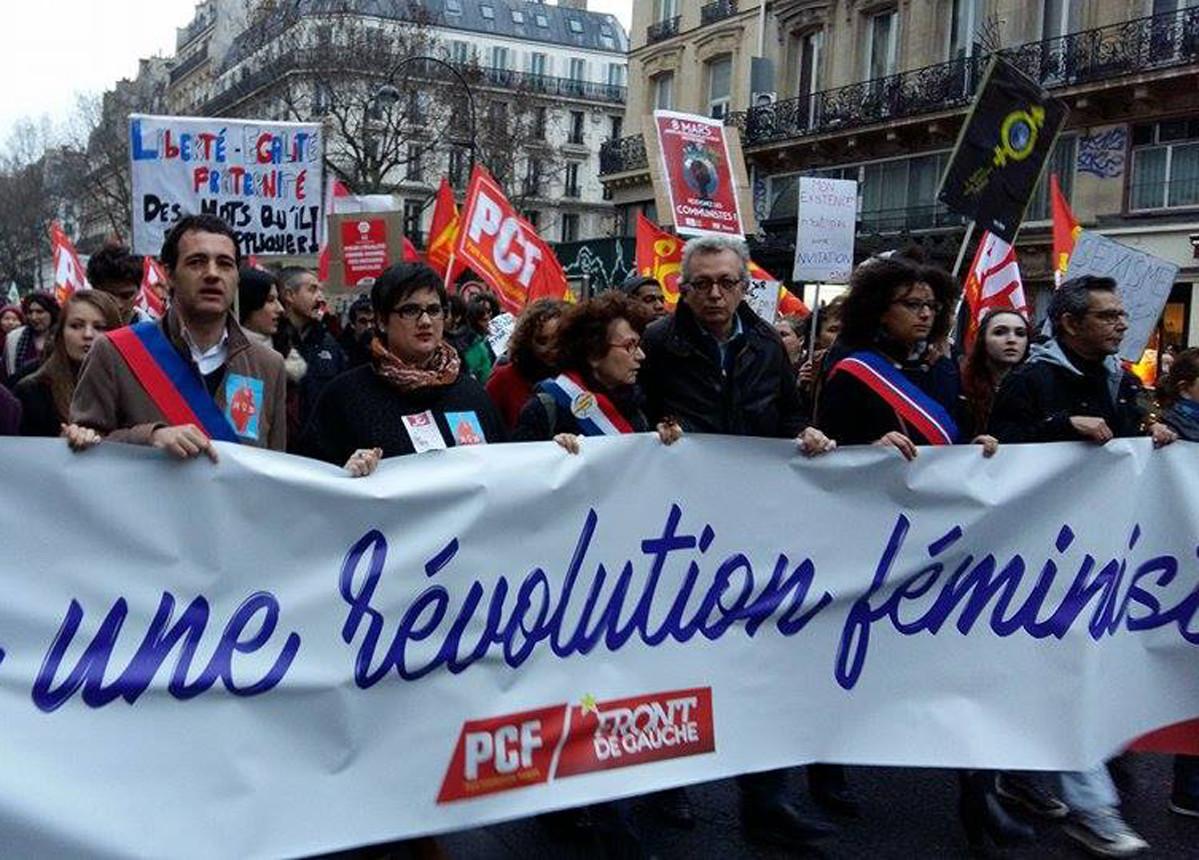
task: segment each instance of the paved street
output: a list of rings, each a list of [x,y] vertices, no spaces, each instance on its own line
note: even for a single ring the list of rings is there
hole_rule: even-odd
[[[825,856],[832,858],[868,858],[872,860],[969,857],[966,842],[956,820],[956,781],[952,772],[938,769],[852,768],[850,777],[860,796],[864,812],[860,819],[839,821],[842,833],[828,843]],[[698,822],[693,832],[679,831],[657,823],[647,809],[639,815],[651,851],[663,860],[674,858],[760,858],[768,860],[790,856],[787,852],[759,849],[743,841],[738,824],[735,786],[728,780],[692,788]],[[1145,755],[1135,758],[1136,791],[1125,799],[1126,818],[1152,845],[1148,858],[1199,858],[1199,820],[1185,819],[1164,809],[1170,783],[1170,758]],[[535,857],[587,860],[600,856],[594,846],[552,841],[537,821],[525,820],[459,833],[441,840],[453,860],[498,860]],[[1084,857],[1054,824],[1038,825],[1040,840],[1032,846],[1004,851],[996,855],[1019,860]],[[804,799],[803,777],[797,773],[793,779],[796,798]]]

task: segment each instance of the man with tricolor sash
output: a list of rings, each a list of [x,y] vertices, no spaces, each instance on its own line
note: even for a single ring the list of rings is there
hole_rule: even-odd
[[[269,348],[250,343],[230,311],[237,288],[240,257],[235,234],[225,222],[210,214],[183,217],[165,237],[161,258],[167,272],[172,301],[165,318],[110,332],[95,343],[82,369],[71,407],[71,421],[113,441],[150,445],[183,460],[205,453],[215,461],[214,440],[285,450],[286,440],[285,372],[282,358]]]

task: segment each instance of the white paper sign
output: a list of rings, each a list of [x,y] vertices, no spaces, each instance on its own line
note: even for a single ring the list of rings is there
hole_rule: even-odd
[[[1137,735],[1199,715],[1199,584],[1193,515],[1199,504],[1199,445],[1181,442],[1155,452],[1149,440],[1005,446],[988,459],[974,445],[924,449],[912,464],[870,445],[807,460],[791,441],[691,435],[668,447],[646,434],[589,438],[578,456],[547,443],[454,447],[438,456],[386,459],[372,477],[353,479],[335,465],[219,442],[219,461],[178,462],[155,450],[111,443],[74,455],[61,440],[0,438],[0,746],[0,829],[5,857],[148,856],[250,858],[308,856],[810,761],[962,768],[1076,770],[1099,763]]]
[[[447,446],[438,426],[434,415],[431,411],[427,411],[402,416],[402,421],[416,452],[421,453],[432,450],[445,450]]]
[[[857,182],[852,180],[838,180],[815,177],[800,177],[798,190],[799,198],[795,264],[792,277],[798,282],[847,283],[853,266],[857,200]]]
[[[756,278],[751,276],[745,294],[745,300],[756,314],[766,322],[772,324],[776,321],[781,289],[781,284],[777,280],[762,278]]]
[[[514,330],[517,319],[512,313],[502,313],[492,318],[489,325],[488,339],[494,353],[498,357],[506,353],[508,343]]]
[[[1082,231],[1067,264],[1066,279],[1088,275],[1114,278],[1128,318],[1128,328],[1121,346],[1120,357],[1133,362],[1139,361],[1148,344],[1168,300],[1179,266],[1169,261],[1134,249],[1092,231]]]
[[[134,253],[158,255],[169,227],[186,214],[210,213],[221,217],[236,231],[243,256],[317,254],[322,232],[322,206],[323,142],[320,124],[135,115],[129,117]]]

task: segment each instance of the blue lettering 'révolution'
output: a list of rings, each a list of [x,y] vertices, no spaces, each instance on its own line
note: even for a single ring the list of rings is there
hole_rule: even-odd
[[[188,680],[189,671],[209,620],[209,605],[203,596],[194,598],[174,623],[175,597],[164,591],[156,613],[134,654],[117,676],[105,684],[105,676],[128,614],[126,599],[118,598],[64,680],[56,682],[66,655],[84,618],[84,609],[72,599],[63,622],[44,659],[33,686],[32,697],[37,707],[47,713],[58,709],[80,690],[84,703],[98,709],[120,697],[131,705],[146,691],[172,652],[178,652],[167,689],[175,699],[186,700],[201,694],[221,680],[228,691],[238,696],[252,696],[271,690],[280,683],[295,658],[301,642],[298,633],[290,633],[271,668],[258,680],[245,685],[234,678],[234,655],[258,652],[270,641],[278,623],[279,605],[274,595],[261,591],[250,596],[234,611],[204,669],[192,680]]]
[[[794,566],[785,554],[779,553],[768,578],[757,572],[743,553],[735,553],[710,566],[703,563],[716,535],[708,524],[696,536],[681,529],[683,509],[672,504],[661,534],[640,543],[645,566],[641,573],[633,560],[611,569],[602,562],[588,563],[588,554],[599,522],[595,510],[589,510],[563,578],[553,582],[542,568],[534,568],[516,585],[501,575],[488,590],[478,579],[471,582],[457,605],[439,583],[423,590],[404,610],[387,645],[382,643],[386,618],[373,603],[386,562],[388,545],[383,534],[372,529],[351,547],[340,568],[339,591],[349,608],[341,635],[347,644],[360,637],[354,674],[359,687],[371,687],[394,670],[405,680],[419,679],[442,666],[457,674],[496,651],[509,667],[518,668],[543,644],[559,658],[589,653],[599,645],[616,652],[633,638],[652,646],[671,640],[685,643],[696,636],[715,641],[737,626],[752,638],[770,618],[784,636],[798,633],[833,600],[827,591],[809,602],[816,567],[807,559]],[[429,579],[449,567],[460,549],[456,538],[448,542],[424,567]]]

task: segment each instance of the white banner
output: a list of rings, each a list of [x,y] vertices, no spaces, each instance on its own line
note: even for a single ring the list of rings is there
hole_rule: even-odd
[[[110,444],[73,456],[59,440],[0,440],[0,651],[0,834],[10,856],[201,856],[290,857],[470,826],[565,806],[806,761],[942,766],[1074,769],[1094,764],[1142,732],[1199,715],[1199,589],[1194,522],[1199,447],[1183,443],[1154,452],[1147,441],[1005,447],[989,461],[973,446],[923,451],[912,465],[881,449],[842,450],[809,462],[784,441],[691,436],[668,448],[648,436],[588,440],[575,458],[549,443],[457,448],[385,462],[377,475],[356,481],[334,467],[260,450],[219,445],[221,462],[168,463],[158,452]]]
[[[320,124],[209,118],[133,115],[129,119],[133,205],[133,252],[157,256],[170,226],[186,214],[217,214],[235,229],[244,256],[317,254],[321,237],[323,146]]]
[[[853,180],[838,180],[815,177],[799,177],[796,249],[793,277],[797,282],[847,283],[853,267],[856,229],[857,182]]]

